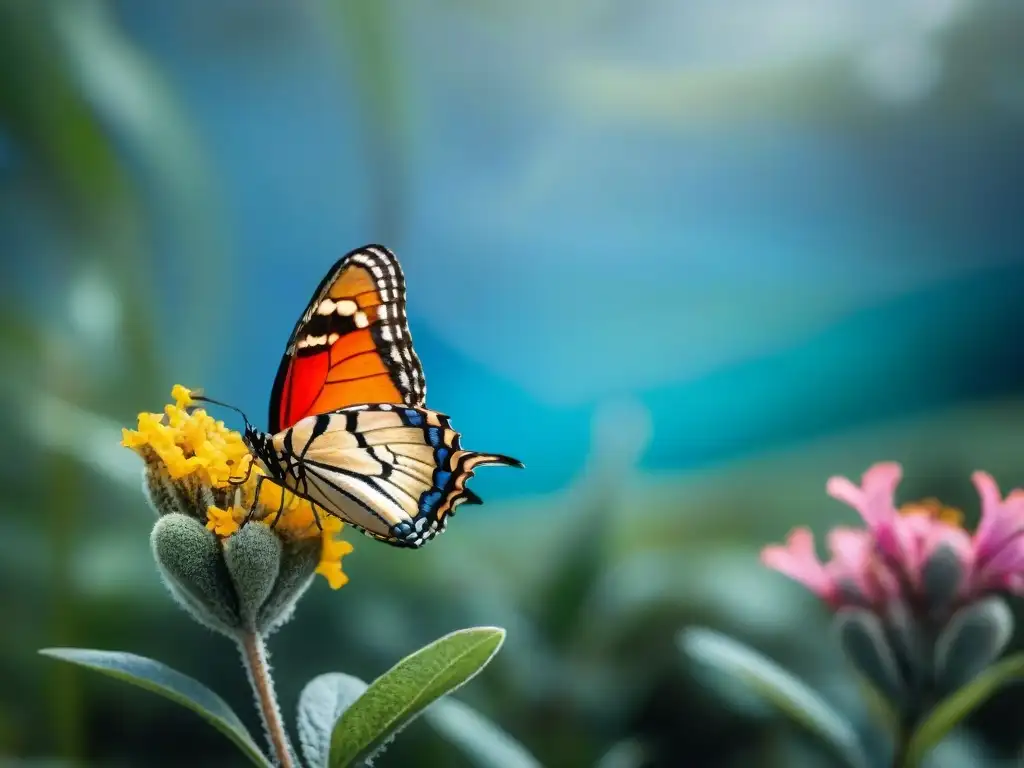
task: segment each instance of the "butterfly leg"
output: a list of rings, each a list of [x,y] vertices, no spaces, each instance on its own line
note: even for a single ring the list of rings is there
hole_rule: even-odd
[[[266,477],[264,474],[257,477],[253,500],[243,525],[249,523],[255,515],[256,508],[259,502],[261,486]]]
[[[320,517],[317,511],[317,504],[313,502],[310,502],[314,520],[318,529],[322,534],[324,529],[320,520]]]
[[[244,485],[250,479],[255,461],[250,457],[248,468],[245,474],[241,479],[230,477],[228,478],[228,482],[232,485]]]
[[[281,499],[279,507],[270,526],[271,530],[275,527],[283,511],[285,504],[285,490],[282,486],[281,491]]]

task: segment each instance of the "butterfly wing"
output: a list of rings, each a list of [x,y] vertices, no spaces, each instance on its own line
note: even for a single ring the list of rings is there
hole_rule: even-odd
[[[465,486],[477,467],[490,464],[522,466],[517,460],[497,454],[485,454],[461,449],[459,434],[452,429],[447,416],[427,409],[385,404],[357,406],[306,418],[273,438],[287,487],[372,537],[400,547],[419,547],[446,529],[447,521],[461,503],[482,503],[478,496]]]
[[[368,245],[344,255],[324,278],[291,334],[276,377],[270,400],[269,431],[273,435],[307,416],[365,403],[391,403],[422,407],[425,399],[425,381],[422,366],[414,350],[406,319],[404,275],[394,254],[382,245]]]

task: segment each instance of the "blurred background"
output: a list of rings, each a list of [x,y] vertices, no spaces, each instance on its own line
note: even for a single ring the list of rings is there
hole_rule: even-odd
[[[830,474],[856,476],[878,459],[904,462],[906,500],[935,495],[977,517],[969,472],[986,468],[1007,488],[1024,484],[1024,44],[1024,6],[1011,0],[606,0],[542,1],[222,0],[0,0],[0,380],[3,384],[0,520],[0,751],[6,765],[241,765],[232,744],[193,714],[151,694],[36,656],[38,647],[68,645],[130,651],[159,659],[210,685],[259,732],[235,650],[176,610],[151,564],[138,457],[117,444],[140,410],[160,410],[176,382],[237,404],[264,425],[269,391],[288,333],[322,275],[344,251],[374,241],[395,248],[407,273],[410,325],[428,377],[430,407],[451,414],[468,447],[521,457],[526,471],[483,471],[473,485],[488,504],[465,510],[442,539],[415,555],[354,536],[349,585],[335,594],[320,580],[272,645],[283,707],[289,712],[310,676],[337,669],[369,679],[437,635],[474,623],[506,626],[509,640],[493,665],[458,694],[550,766],[832,766],[831,759],[774,715],[701,686],[677,646],[680,629],[703,624],[734,635],[808,679],[883,750],[878,721],[828,633],[828,612],[800,588],[759,565],[758,550],[801,523],[821,534],[855,516],[823,493]],[[937,753],[934,765],[1010,765],[1019,751],[1024,693],[1010,689],[991,701]],[[471,766],[488,764],[419,720],[376,762],[381,766]]]

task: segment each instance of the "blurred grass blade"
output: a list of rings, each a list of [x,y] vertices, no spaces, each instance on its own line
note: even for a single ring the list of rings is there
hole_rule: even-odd
[[[553,571],[533,595],[532,601],[536,606],[536,623],[555,648],[566,649],[579,639],[586,640],[592,627],[583,618],[595,585],[608,566],[608,542],[612,526],[608,524],[613,510],[607,498],[594,497],[585,504],[570,510],[559,533],[564,542],[560,549],[561,555],[554,564]],[[585,542],[581,541],[579,534],[581,527],[591,531]]]
[[[424,716],[430,724],[450,742],[459,747],[472,763],[480,768],[541,768],[541,764],[532,756],[526,748],[488,719],[469,706],[451,698],[444,698],[436,702],[425,711]]]
[[[614,744],[596,763],[595,768],[641,768],[649,763],[650,755],[642,742],[634,739],[627,739]]]
[[[302,753],[309,768],[322,768],[328,765],[333,727],[339,718],[368,688],[367,683],[356,677],[341,673],[328,673],[317,676],[307,684],[300,695],[298,708],[297,727]]]
[[[678,637],[679,648],[690,658],[733,679],[741,682],[760,697],[773,705],[795,722],[830,746],[853,768],[865,768],[868,763],[858,736],[848,721],[836,711],[806,684],[770,660],[742,643],[719,633],[704,628],[694,628],[682,631]]]
[[[652,431],[650,411],[637,400],[615,400],[598,404],[591,422],[591,435],[586,470],[576,483],[581,501],[562,516],[557,535],[563,539],[553,571],[535,595],[538,612],[537,623],[556,648],[565,649],[590,643],[594,627],[587,614],[595,605],[595,588],[601,585],[603,575],[610,571],[616,515],[625,511],[632,502],[628,492],[638,464],[650,441]],[[589,531],[584,544],[581,540],[580,530]]]
[[[219,696],[197,681],[157,661],[129,653],[75,648],[48,648],[38,651],[42,655],[79,665],[130,683],[163,696],[194,711],[231,739],[254,764],[268,768],[272,765],[259,749],[238,717]]]
[[[957,725],[993,695],[998,689],[1004,685],[1024,679],[1024,653],[1019,653],[1000,661],[981,673],[970,682],[939,703],[928,715],[912,736],[903,765],[909,768],[919,766],[930,751]]]
[[[67,455],[112,481],[142,491],[142,468],[136,457],[121,446],[121,424],[47,393],[22,393],[23,401],[30,405],[20,414],[26,421],[26,431],[41,445],[53,452]]]
[[[189,283],[182,288],[190,297],[190,310],[175,321],[186,325],[178,336],[190,351],[174,360],[179,374],[186,380],[195,375],[192,360],[202,360],[208,350],[217,348],[215,313],[224,279],[224,257],[228,249],[222,202],[216,191],[216,184],[191,123],[162,74],[119,28],[113,9],[103,0],[64,1],[52,4],[54,21],[60,44],[81,93],[85,96],[103,127],[113,135],[132,162],[139,179],[139,187],[159,220],[159,235],[170,239],[169,251],[191,261],[174,270],[175,278]]]
[[[372,683],[363,695],[343,713],[333,729],[330,754],[330,767],[337,768],[354,764],[372,757],[403,727],[439,698],[464,684],[488,664],[504,642],[505,630],[494,627],[479,627],[456,631],[441,638],[406,657]]]

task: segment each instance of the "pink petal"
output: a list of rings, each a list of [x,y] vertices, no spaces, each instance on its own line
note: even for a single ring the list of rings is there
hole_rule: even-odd
[[[867,560],[871,557],[873,541],[866,530],[841,527],[837,527],[827,534],[828,546],[834,560],[853,570],[857,570],[866,566]]]
[[[827,600],[834,592],[834,583],[815,553],[812,533],[806,528],[797,528],[790,533],[784,546],[775,545],[765,547],[761,553],[761,561],[767,566],[800,583],[813,593]]]
[[[829,494],[855,508],[862,517],[876,539],[878,550],[888,559],[898,559],[902,557],[900,541],[894,527],[899,516],[894,500],[896,488],[902,477],[902,466],[895,462],[881,462],[873,465],[863,474],[860,488],[844,477],[832,477],[825,486]]]
[[[863,501],[863,492],[860,487],[856,486],[848,478],[841,476],[833,476],[826,482],[826,492],[835,499],[839,500],[856,509],[859,509]]]
[[[984,561],[998,554],[1010,540],[1024,531],[1024,494],[1019,490],[1011,492],[1005,502],[995,480],[986,472],[978,471],[972,474],[972,479],[981,500],[981,518],[974,537],[974,545],[979,563]]]
[[[974,579],[976,589],[983,589],[987,587],[997,587],[1024,576],[1024,537],[1008,542],[997,552],[985,561],[978,561],[978,569]]]
[[[1018,574],[1012,574],[1006,578],[1005,583],[1001,586],[1014,594],[1019,595],[1024,594],[1024,575]]]
[[[867,530],[838,527],[829,532],[827,539],[829,549],[832,554],[832,559],[825,567],[832,580],[837,583],[850,583],[867,601],[873,601],[880,596],[872,573],[877,567],[874,556],[874,540]]]
[[[835,476],[829,479],[826,486],[827,493],[857,510],[869,527],[873,528],[888,523],[898,515],[894,502],[895,491],[902,477],[902,468],[897,462],[882,462],[872,466],[863,474],[861,486],[856,486],[845,477]]]

